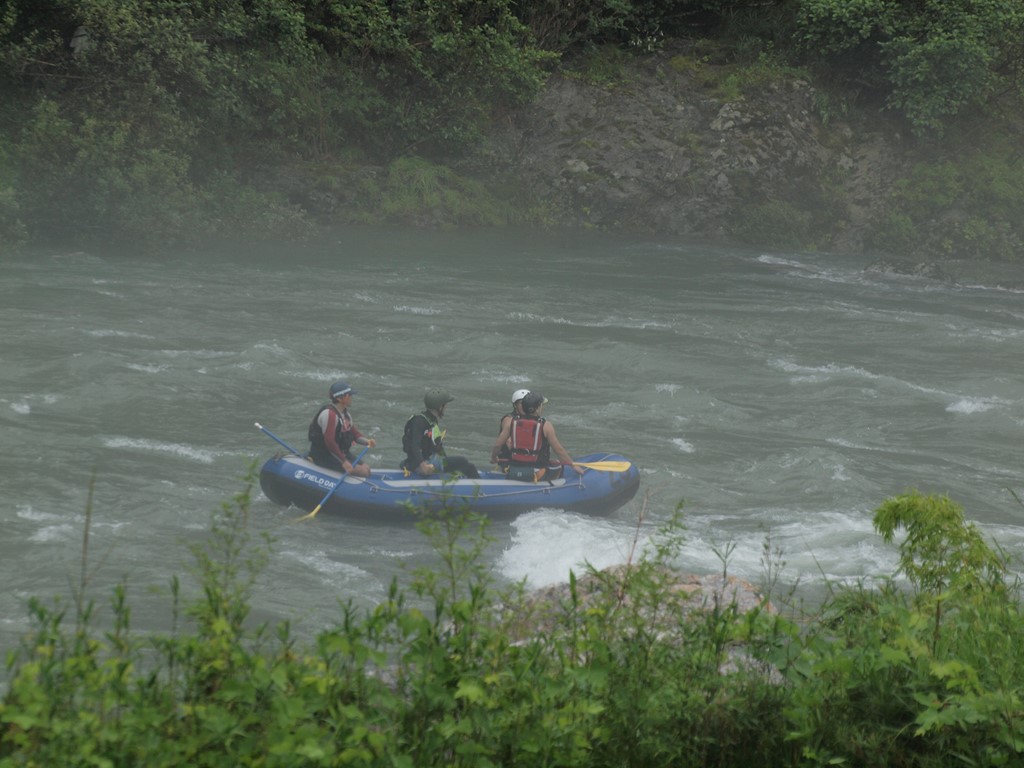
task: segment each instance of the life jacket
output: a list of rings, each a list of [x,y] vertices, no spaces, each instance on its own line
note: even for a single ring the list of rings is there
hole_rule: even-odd
[[[420,451],[424,459],[428,459],[436,453],[444,455],[443,445],[442,444],[444,432],[429,410],[421,413],[410,416],[405,425],[403,435],[403,449],[408,455],[411,451],[411,447],[419,440]],[[428,428],[419,432],[414,427],[414,421],[421,415],[427,422]]]
[[[514,415],[510,433],[511,443],[511,462],[519,464],[546,466],[549,452],[549,446],[543,434],[543,426],[546,419],[529,416]]]
[[[319,424],[319,417],[326,409],[334,409],[338,417],[335,430],[335,440],[343,453],[347,453],[354,442],[353,421],[346,411],[340,411],[331,404],[327,404],[321,408],[313,418],[308,429],[308,436],[311,446],[310,454],[315,458],[329,454],[324,435]]]

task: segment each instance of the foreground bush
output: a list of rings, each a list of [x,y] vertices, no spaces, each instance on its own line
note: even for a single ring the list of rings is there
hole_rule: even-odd
[[[408,594],[394,582],[386,600],[368,612],[342,607],[337,627],[318,635],[312,648],[299,648],[286,623],[274,629],[248,626],[248,598],[270,544],[253,540],[247,528],[248,488],[215,514],[207,542],[194,550],[200,595],[185,604],[191,628],[149,638],[131,633],[125,587],[114,590],[112,628],[102,633],[91,625],[91,608],[79,593],[71,628],[65,611],[33,601],[34,631],[8,660],[9,686],[0,708],[0,766],[522,766],[1003,765],[1019,761],[1021,660],[1014,640],[1023,628],[1015,590],[1005,585],[1006,568],[949,500],[911,494],[886,502],[876,514],[876,527],[886,540],[905,529],[900,570],[913,589],[900,591],[891,581],[876,593],[862,587],[836,592],[817,619],[800,627],[763,606],[750,611],[713,598],[701,603],[677,589],[678,519],[662,530],[650,552],[618,569],[571,579],[562,599],[543,603],[493,583],[479,559],[488,541],[483,521],[453,512],[421,522],[439,557],[437,568],[413,573]],[[181,589],[172,582],[172,615],[178,616]]]

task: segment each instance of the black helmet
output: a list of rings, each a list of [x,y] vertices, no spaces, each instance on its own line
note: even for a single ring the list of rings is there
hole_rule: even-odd
[[[439,409],[454,399],[445,389],[437,388],[431,388],[425,393],[424,400],[425,406],[429,409]]]
[[[531,392],[522,399],[522,408],[525,413],[533,413],[542,405],[548,401],[539,393],[535,392]]]

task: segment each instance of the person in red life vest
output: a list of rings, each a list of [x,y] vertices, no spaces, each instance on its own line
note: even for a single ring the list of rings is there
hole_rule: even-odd
[[[522,406],[522,399],[531,393],[528,389],[519,389],[514,392],[512,396],[512,411],[502,416],[499,422],[499,434],[508,426],[515,417],[523,415]],[[498,453],[497,460],[500,469],[507,473],[511,454],[511,437],[501,448]]]
[[[538,393],[532,392],[522,399],[522,415],[513,417],[499,435],[492,448],[491,461],[496,462],[502,445],[510,440],[509,478],[531,482],[535,482],[541,479],[553,480],[561,477],[565,465],[571,465],[578,474],[583,474],[584,468],[574,464],[570,455],[557,439],[554,425],[541,415],[546,399]],[[551,464],[552,451],[562,463]]]
[[[309,425],[308,436],[310,443],[309,459],[318,465],[327,468],[341,471],[354,476],[369,477],[371,473],[370,467],[361,461],[356,463],[351,451],[354,444],[375,447],[376,443],[374,439],[365,437],[355,426],[348,410],[353,396],[357,392],[345,381],[336,381],[329,389],[330,403],[322,406]]]

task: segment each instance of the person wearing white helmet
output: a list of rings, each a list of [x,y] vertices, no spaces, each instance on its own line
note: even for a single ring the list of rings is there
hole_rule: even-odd
[[[406,457],[400,465],[407,473],[427,476],[441,472],[459,473],[470,479],[479,478],[479,473],[475,465],[463,456],[447,456],[443,444],[444,431],[440,427],[440,420],[444,415],[447,404],[454,399],[446,389],[432,388],[425,393],[424,400],[425,410],[410,417],[407,421],[404,429],[402,442]]]
[[[341,471],[354,476],[369,477],[371,472],[370,467],[361,461],[356,464],[350,448],[355,444],[371,447],[376,446],[375,439],[364,436],[355,426],[348,408],[356,391],[345,381],[335,381],[329,389],[329,403],[321,407],[309,425],[308,436],[310,443],[309,459],[320,466]]]
[[[512,411],[503,415],[500,420],[498,434],[500,434],[511,422],[514,418],[523,414],[522,409],[522,400],[531,393],[529,389],[517,389],[512,396]],[[509,440],[499,451],[497,457],[496,462],[501,470],[507,473],[508,469],[508,462],[511,455],[511,441]]]
[[[536,482],[541,479],[552,480],[562,477],[565,465],[572,466],[578,474],[583,474],[584,468],[574,464],[571,456],[561,444],[556,435],[554,425],[541,415],[547,399],[537,392],[530,392],[521,401],[522,415],[513,417],[500,433],[492,448],[491,459],[495,461],[500,450],[507,441],[510,445],[509,469],[507,473],[509,478],[529,482]],[[557,456],[560,462],[551,462],[552,452]]]

